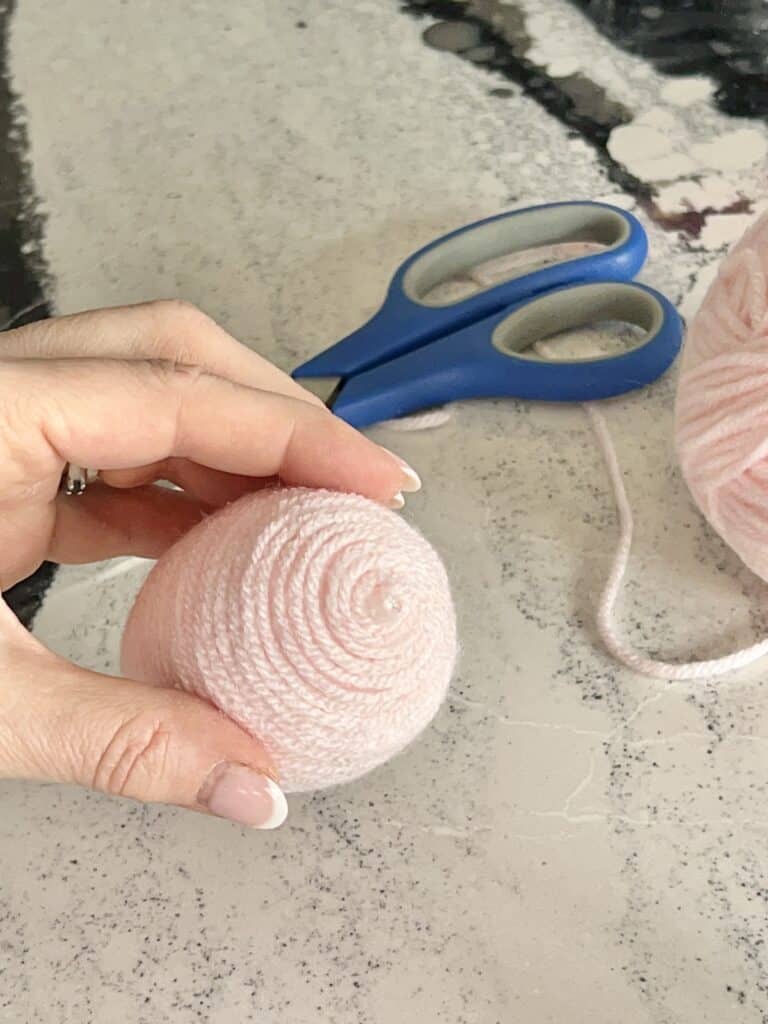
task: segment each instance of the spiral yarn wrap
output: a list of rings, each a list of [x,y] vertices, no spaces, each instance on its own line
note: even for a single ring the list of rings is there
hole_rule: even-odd
[[[352,780],[397,754],[431,721],[445,695],[457,654],[455,617],[447,577],[439,557],[425,539],[397,515],[359,497],[297,488],[262,491],[244,498],[202,522],[167,553],[149,575],[132,611],[123,640],[123,671],[131,677],[182,687],[212,702],[266,745],[279,771],[282,787],[289,792],[316,789]]]
[[[676,406],[676,441],[681,467],[691,493],[710,524],[753,572],[768,581],[768,216],[763,216],[750,228],[725,259],[689,331],[682,362]]]

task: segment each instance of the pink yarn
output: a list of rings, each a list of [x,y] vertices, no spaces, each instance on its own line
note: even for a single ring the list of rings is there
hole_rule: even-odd
[[[682,470],[692,494],[707,520],[751,570],[768,581],[768,282],[768,216],[764,216],[751,227],[726,258],[689,331],[679,382],[676,415],[677,447]]]
[[[123,639],[123,671],[130,677],[184,688],[208,699],[264,743],[273,757],[286,792],[311,790],[353,780],[396,755],[432,720],[446,693],[457,655],[455,616],[445,569],[435,551],[402,517],[358,496],[297,488],[262,491],[244,498],[205,520],[165,554],[151,573],[135,603]]]

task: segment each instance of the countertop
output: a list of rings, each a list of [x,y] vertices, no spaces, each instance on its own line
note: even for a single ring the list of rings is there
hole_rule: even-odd
[[[592,619],[617,534],[612,494],[582,410],[483,400],[455,405],[445,426],[422,432],[373,431],[417,467],[425,482],[405,512],[445,557],[457,601],[463,652],[450,697],[433,726],[402,756],[353,786],[292,800],[287,826],[269,835],[167,808],[141,807],[80,791],[19,783],[0,783],[0,1022],[391,1024],[399,1022],[629,1024],[759,1023],[768,1017],[768,695],[764,663],[716,684],[663,684],[618,669],[598,644]],[[644,277],[690,313],[729,242],[759,208],[766,126],[720,112],[704,79],[685,84],[619,48],[565,1],[519,4],[513,13],[527,21],[528,59],[558,82],[578,68],[627,111],[627,123],[601,142],[545,105],[538,85],[424,43],[425,20],[385,0],[210,4],[199,2],[24,0],[10,19],[9,63],[26,145],[24,171],[44,222],[27,246],[53,309],[61,312],[175,294],[196,302],[244,341],[287,368],[346,333],[376,308],[392,270],[415,247],[470,220],[535,201],[607,197],[639,213],[651,236],[652,258]],[[702,522],[682,483],[671,444],[674,373],[645,392],[604,405],[636,513],[637,531],[621,626],[641,649],[672,659],[719,654],[768,630],[767,594]],[[42,597],[34,632],[55,649],[93,668],[116,672],[121,627],[147,565],[122,561],[94,568],[60,569]],[[696,162],[653,167],[648,131],[667,135],[669,150]],[[728,168],[713,143],[735,131]],[[722,200],[699,199],[674,207],[697,186]],[[700,204],[699,223],[678,215]]]

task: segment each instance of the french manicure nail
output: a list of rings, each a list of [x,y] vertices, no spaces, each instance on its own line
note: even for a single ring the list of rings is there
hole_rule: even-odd
[[[388,449],[385,449],[395,460],[403,473],[404,479],[402,486],[402,491],[409,493],[414,493],[418,491],[422,488],[422,482],[418,474],[408,463],[395,453]]]
[[[269,830],[277,828],[285,821],[288,811],[285,795],[276,783],[266,775],[244,765],[224,762],[214,767],[201,789],[198,800],[212,814],[256,829]]]
[[[398,492],[391,500],[389,504],[390,509],[399,510],[403,508],[405,504],[405,499],[402,493]]]

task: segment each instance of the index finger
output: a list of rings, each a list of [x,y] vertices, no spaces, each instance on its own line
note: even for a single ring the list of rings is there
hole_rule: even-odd
[[[321,401],[272,363],[235,339],[212,319],[195,306],[179,300],[162,300],[129,306],[100,309],[39,321],[3,334],[2,359],[47,358],[90,358],[135,360],[154,359],[198,366],[208,372],[248,386],[273,391],[320,405]]]
[[[298,399],[241,385],[195,368],[148,361],[67,359],[63,360],[15,360],[4,365],[0,416],[6,419],[0,438],[11,428],[21,435],[10,443],[13,459],[0,465],[0,479],[10,468],[17,480],[21,463],[28,484],[39,482],[42,466],[55,477],[64,462],[124,470],[173,457],[186,458],[213,469],[253,477],[277,476],[285,483],[356,492],[382,502],[391,502],[401,490],[413,490],[414,475],[398,459],[322,408]]]

